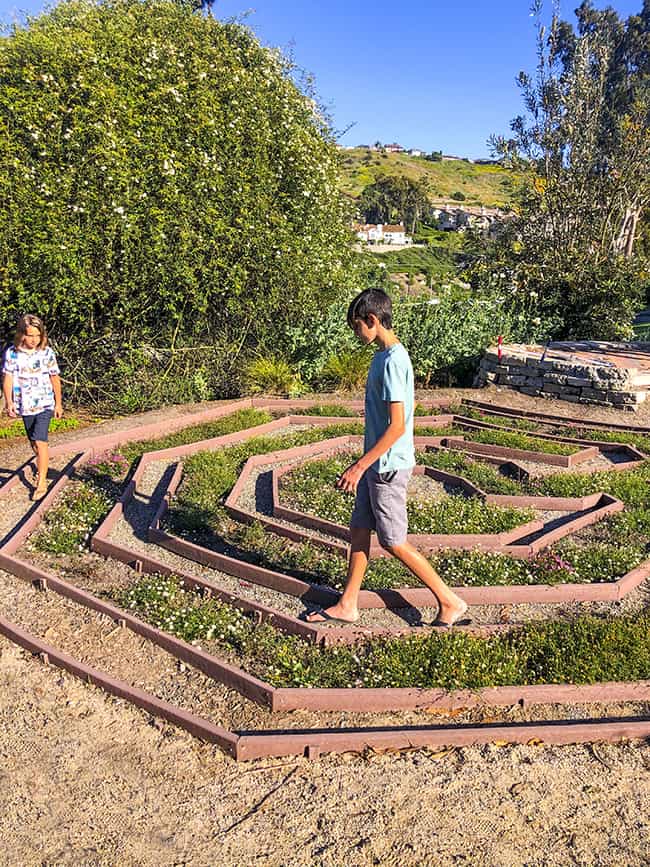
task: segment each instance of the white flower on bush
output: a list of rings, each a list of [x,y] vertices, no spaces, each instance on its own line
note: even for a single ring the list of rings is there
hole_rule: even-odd
[[[122,206],[118,206],[113,209],[115,213],[121,216],[124,216],[125,212],[125,208]]]

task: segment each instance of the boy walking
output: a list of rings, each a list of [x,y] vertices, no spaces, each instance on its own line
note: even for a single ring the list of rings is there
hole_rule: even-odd
[[[459,622],[469,607],[442,580],[429,563],[407,540],[407,487],[415,462],[413,430],[414,390],[413,371],[408,353],[392,329],[392,305],[389,296],[380,289],[369,289],[360,293],[350,304],[347,316],[348,325],[365,346],[373,342],[378,346],[368,373],[365,398],[364,454],[341,475],[336,485],[345,492],[357,492],[350,526],[351,536],[350,556],[345,588],[338,602],[331,607],[310,612],[306,617],[308,622],[316,623],[332,621],[355,622],[358,618],[358,596],[369,559],[371,531],[375,531],[383,548],[396,557],[431,590],[439,606],[438,618],[433,625],[447,627]]]

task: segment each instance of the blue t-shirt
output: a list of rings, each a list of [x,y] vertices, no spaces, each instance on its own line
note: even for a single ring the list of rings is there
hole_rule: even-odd
[[[364,451],[368,452],[386,431],[390,421],[389,402],[402,402],[404,406],[405,433],[397,440],[395,444],[372,465],[372,469],[381,472],[412,468],[415,464],[413,432],[414,384],[412,365],[407,351],[401,343],[397,343],[387,349],[376,352],[370,365],[365,394],[365,420]]]

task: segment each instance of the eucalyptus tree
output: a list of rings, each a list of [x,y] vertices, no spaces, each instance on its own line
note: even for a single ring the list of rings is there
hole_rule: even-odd
[[[518,78],[527,111],[511,123],[512,136],[492,138],[495,151],[521,172],[524,182],[520,191],[519,215],[497,245],[497,268],[508,266],[507,277],[513,288],[538,294],[541,314],[547,317],[548,328],[558,334],[605,336],[623,335],[641,296],[646,262],[636,246],[640,225],[650,206],[650,0],[645,0],[639,14],[623,19],[611,7],[599,11],[587,0],[576,9],[576,26],[562,20],[556,8],[548,27],[541,22],[542,1],[536,0],[532,11],[537,17],[537,68],[534,76],[521,72]]]

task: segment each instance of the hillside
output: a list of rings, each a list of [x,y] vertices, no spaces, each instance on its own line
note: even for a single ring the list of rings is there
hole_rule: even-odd
[[[360,149],[340,151],[341,173],[341,190],[356,199],[364,188],[382,176],[403,175],[415,180],[425,178],[429,181],[431,200],[436,201],[448,200],[454,192],[461,192],[466,196],[465,205],[484,205],[489,207],[504,206],[508,204],[516,177],[514,173],[495,165],[477,165],[461,161],[431,162],[422,157],[412,157],[407,154],[395,153],[388,154]]]

